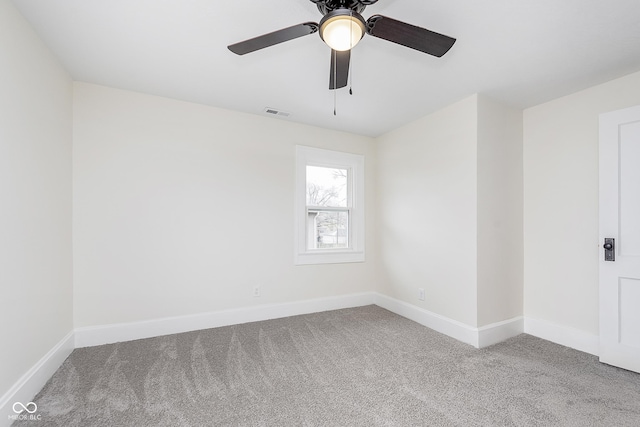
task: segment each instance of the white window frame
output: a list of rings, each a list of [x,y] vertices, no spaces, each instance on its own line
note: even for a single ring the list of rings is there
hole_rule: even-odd
[[[360,155],[297,145],[296,150],[295,205],[295,265],[335,263],[365,262],[364,183],[364,156]],[[307,241],[308,235],[307,225],[308,213],[306,202],[306,170],[307,166],[316,166],[348,170],[348,200],[347,207],[349,211],[348,248],[324,249],[308,249]],[[332,208],[341,212],[346,208]],[[330,207],[322,210],[333,210]]]

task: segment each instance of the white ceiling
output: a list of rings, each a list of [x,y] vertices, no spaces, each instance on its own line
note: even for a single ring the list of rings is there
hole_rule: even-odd
[[[363,12],[364,19],[378,13],[457,38],[456,44],[443,58],[437,58],[367,35],[352,53],[353,96],[345,88],[337,92],[337,116],[333,115],[334,93],[328,90],[330,52],[317,33],[239,57],[226,49],[227,45],[306,21],[320,22],[321,16],[314,3],[306,0],[12,0],[76,80],[264,115],[265,106],[292,113],[288,120],[372,136],[377,136],[474,93],[483,93],[515,107],[526,108],[593,85],[640,70],[640,0],[380,0]]]

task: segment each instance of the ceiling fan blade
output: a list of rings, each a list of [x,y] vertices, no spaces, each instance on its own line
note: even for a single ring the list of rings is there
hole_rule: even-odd
[[[350,61],[350,50],[342,51],[331,50],[331,61],[329,90],[338,89],[347,86]]]
[[[380,15],[372,15],[367,22],[367,33],[373,36],[380,38],[414,49],[437,57],[441,57],[452,47],[456,40],[451,37]]]
[[[318,24],[311,22],[307,22],[282,29],[234,44],[228,46],[229,50],[239,55],[243,55],[252,52],[268,47],[300,37],[314,33],[318,31]]]

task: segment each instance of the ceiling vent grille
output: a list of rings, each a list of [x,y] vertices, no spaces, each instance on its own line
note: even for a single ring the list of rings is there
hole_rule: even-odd
[[[284,117],[289,117],[291,114],[287,112],[282,111],[272,108],[267,107],[264,110],[265,113],[272,115]]]

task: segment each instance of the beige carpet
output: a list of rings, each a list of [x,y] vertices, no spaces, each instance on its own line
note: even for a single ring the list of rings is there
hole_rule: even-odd
[[[596,357],[525,335],[480,351],[375,306],[363,307],[213,329],[75,350],[35,399],[42,420],[31,422],[15,422],[16,426],[293,426],[640,426],[640,375],[598,363]]]

